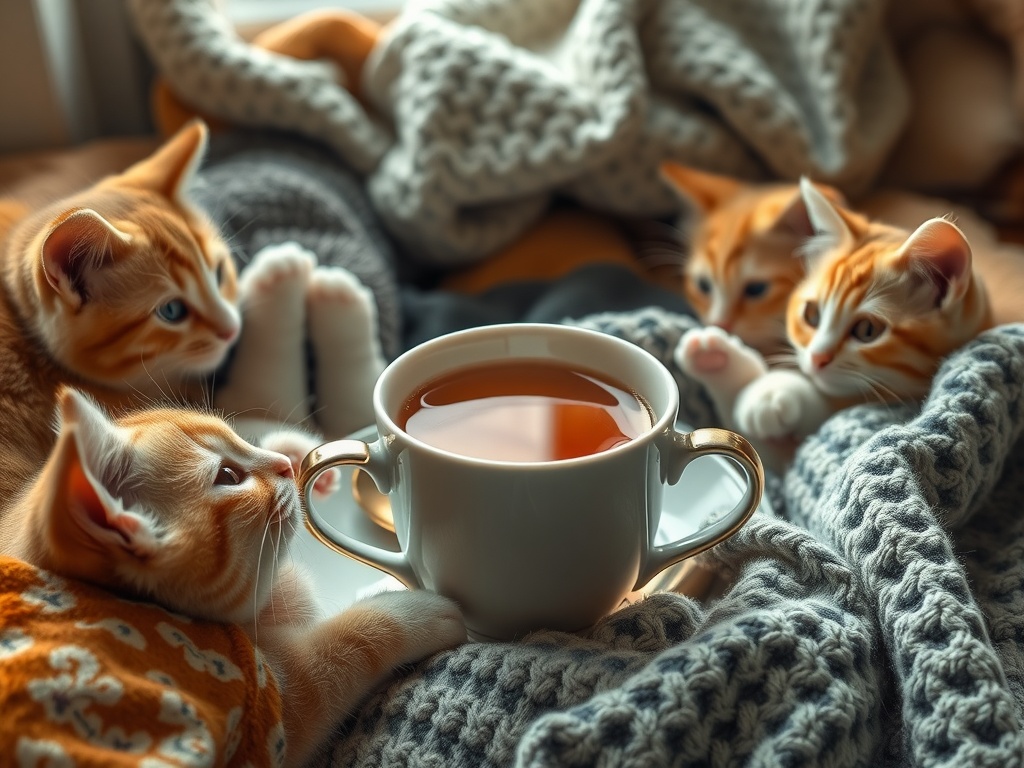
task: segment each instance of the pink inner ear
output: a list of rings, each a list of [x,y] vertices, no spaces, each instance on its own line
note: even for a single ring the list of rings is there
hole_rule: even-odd
[[[69,493],[72,502],[82,510],[90,522],[100,529],[109,531],[119,536],[126,547],[132,544],[134,535],[138,532],[139,524],[137,520],[127,515],[111,515],[105,507],[79,463],[75,462],[69,478]]]
[[[110,257],[118,235],[100,216],[84,208],[70,213],[49,232],[42,246],[43,266],[46,277],[51,286],[67,299],[80,302],[84,300],[85,276],[86,271],[100,265]]]
[[[913,242],[908,250],[908,255],[922,267],[933,284],[936,291],[935,304],[936,308],[943,303],[953,287],[961,283],[969,273],[972,265],[970,246],[956,227],[944,221],[935,221],[924,225],[912,238]]]

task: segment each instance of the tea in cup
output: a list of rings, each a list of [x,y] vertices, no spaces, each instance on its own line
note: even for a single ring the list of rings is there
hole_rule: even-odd
[[[442,336],[407,351],[388,366],[375,385],[373,404],[378,438],[371,442],[350,439],[325,443],[303,461],[299,481],[310,531],[328,546],[394,576],[409,588],[427,588],[456,600],[462,608],[470,636],[480,640],[510,640],[540,628],[576,631],[592,625],[665,569],[716,544],[738,530],[760,503],[764,474],[756,452],[740,435],[721,429],[676,430],[679,389],[665,365],[638,346],[603,333],[566,325],[521,323],[481,327]],[[746,481],[743,496],[730,512],[700,530],[668,543],[656,545],[665,483],[677,483],[690,461],[712,454],[735,461]],[[367,472],[390,501],[399,552],[382,548],[323,519],[308,491],[320,473],[339,465],[354,465]]]

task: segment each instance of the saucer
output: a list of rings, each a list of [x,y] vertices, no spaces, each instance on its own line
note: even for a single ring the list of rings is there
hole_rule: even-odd
[[[724,457],[705,456],[697,459],[688,466],[679,483],[665,486],[660,526],[654,544],[663,545],[695,532],[703,521],[732,509],[742,497],[745,481],[738,467]],[[292,558],[310,573],[317,600],[323,613],[328,616],[337,613],[361,597],[386,589],[405,589],[396,579],[372,567],[333,551],[319,541],[302,524],[291,545]],[[329,497],[314,502],[323,520],[333,522],[335,528],[355,533],[366,541],[382,548],[397,552],[400,548],[394,532],[372,520],[353,497],[355,467],[339,467],[342,473],[340,489]],[[670,591],[677,586],[692,561],[685,560],[662,571],[641,590],[627,597],[627,603],[657,591]],[[376,427],[370,426],[351,434],[349,438],[370,442],[376,439]],[[680,431],[691,431],[691,427],[678,422],[676,426]],[[768,499],[762,498],[759,509],[768,510]]]

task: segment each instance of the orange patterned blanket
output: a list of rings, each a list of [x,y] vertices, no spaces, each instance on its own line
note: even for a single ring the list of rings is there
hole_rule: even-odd
[[[120,599],[100,589],[63,579],[14,559],[0,557],[0,706],[5,724],[0,731],[0,752],[20,765],[79,766],[276,766],[282,764],[284,745],[280,699],[273,676],[245,634],[236,626],[191,620],[152,605]]]

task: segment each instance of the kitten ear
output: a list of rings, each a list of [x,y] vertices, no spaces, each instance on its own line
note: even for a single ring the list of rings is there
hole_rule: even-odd
[[[676,192],[683,200],[705,213],[715,209],[734,196],[743,188],[743,183],[731,178],[699,170],[670,161],[663,161],[660,166],[660,175]]]
[[[60,297],[74,309],[78,309],[87,299],[87,276],[90,271],[100,268],[130,245],[132,237],[118,229],[93,209],[81,208],[66,213],[56,220],[44,237],[42,245],[42,264],[46,279]]]
[[[801,249],[801,254],[807,258],[812,260],[836,248],[852,243],[854,236],[849,226],[839,212],[835,204],[806,177],[800,177],[800,194],[805,206],[808,218],[814,234]]]
[[[817,233],[811,220],[807,204],[801,188],[797,188],[785,208],[781,211],[770,229],[777,232],[793,235],[803,239],[814,237]],[[840,191],[830,186],[816,183],[815,189],[823,195],[827,200],[836,205],[845,205],[845,199]]]
[[[208,128],[201,119],[195,118],[188,123],[151,155],[127,169],[121,176],[129,182],[157,192],[176,202],[183,203],[188,185],[203,160],[208,140]]]
[[[973,261],[971,247],[963,232],[953,223],[945,219],[934,218],[920,225],[910,236],[896,255],[896,265],[907,270],[915,279],[917,298],[925,302],[924,309],[928,310],[942,307],[963,298],[970,282]]]
[[[57,450],[61,453],[58,481],[61,486],[70,523],[90,542],[106,551],[125,554],[136,560],[145,560],[156,552],[157,532],[148,517],[125,509],[120,499],[116,498],[116,487],[128,468],[130,461],[127,440],[101,410],[86,397],[72,389],[66,387],[59,395],[60,432]]]

